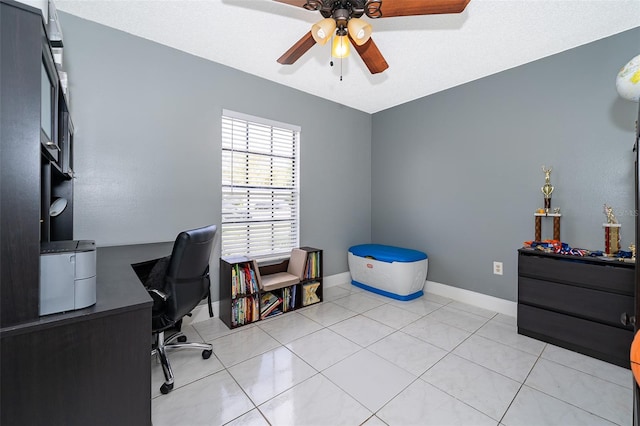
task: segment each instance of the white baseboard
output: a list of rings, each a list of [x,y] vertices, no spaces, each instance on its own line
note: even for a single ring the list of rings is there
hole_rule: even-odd
[[[432,281],[426,280],[425,291],[485,309],[515,317],[517,316],[517,304],[518,303],[475,292]],[[347,284],[351,282],[351,276],[349,272],[345,272],[329,276],[323,277],[323,287],[328,288],[343,284]],[[185,324],[193,323],[208,320],[209,316],[208,307],[206,303],[196,307],[192,312],[192,316],[184,319]],[[219,317],[219,301],[213,301],[212,306],[215,317]]]
[[[517,303],[464,289],[459,288],[448,285],[427,280],[425,287],[425,291],[445,297],[453,299],[457,301],[514,317],[517,317]]]
[[[517,317],[517,303],[487,295],[428,280],[427,279],[424,291],[432,293],[464,303],[507,315]],[[351,276],[349,272],[345,272],[324,278],[323,284],[325,288],[347,283],[351,284]]]
[[[351,275],[348,271],[343,273],[341,273],[329,276],[325,276],[323,279],[323,288],[327,288],[343,284],[351,284]]]

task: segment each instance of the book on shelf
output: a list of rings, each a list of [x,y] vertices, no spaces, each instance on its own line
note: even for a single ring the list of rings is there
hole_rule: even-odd
[[[295,298],[297,286],[295,285],[290,287],[286,287],[282,289],[283,308],[282,308],[285,313],[295,308]]]
[[[289,308],[290,298],[290,287],[284,287],[286,288],[282,288],[282,301],[283,299],[282,306],[282,311],[287,312]]]
[[[295,308],[296,299],[296,295],[298,286],[293,286],[292,288],[292,292],[290,305],[291,309]]]
[[[253,259],[252,261],[252,265],[254,273],[255,280],[256,292],[263,287],[262,286],[262,285],[260,272],[257,260]]]
[[[273,310],[268,314],[262,317],[262,319],[265,319],[279,315],[283,313],[280,309],[277,308]]]
[[[235,326],[242,325],[256,321],[259,317],[259,302],[257,297],[244,297],[232,301],[231,317],[232,325]]]
[[[246,284],[245,283],[245,276],[243,272],[243,268],[241,264],[236,264],[235,266],[237,275],[238,283],[238,294],[244,294],[246,293],[245,288]]]
[[[321,282],[316,281],[311,283],[303,284],[302,288],[303,294],[302,305],[305,306],[319,302],[320,300],[316,292]]]
[[[278,297],[274,294],[270,292],[262,294],[261,300],[261,304],[260,313],[262,319],[266,318],[282,304],[282,299]]]
[[[245,294],[244,287],[245,287],[244,280],[244,275],[242,272],[242,265],[238,263],[232,266],[232,295],[234,298],[240,295]]]
[[[232,298],[235,298],[241,295],[253,294],[258,292],[257,275],[252,267],[255,263],[236,263],[232,268]]]
[[[232,284],[231,282],[232,288],[232,298],[235,299],[238,293],[237,276],[237,272],[235,267],[234,265],[231,269],[232,279]]]
[[[304,276],[305,279],[314,279],[320,276],[320,252],[311,252],[308,253]]]

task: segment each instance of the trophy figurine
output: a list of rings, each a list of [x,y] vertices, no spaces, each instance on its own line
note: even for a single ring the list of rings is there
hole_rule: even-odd
[[[553,239],[559,241],[560,241],[560,221],[561,215],[559,207],[551,210],[551,196],[554,189],[550,182],[550,175],[552,170],[551,166],[547,169],[543,164],[542,169],[545,175],[545,183],[541,188],[544,198],[544,209],[540,208],[534,213],[535,221],[535,241],[540,241],[542,234],[541,230],[542,226],[542,217],[553,217]]]
[[[607,223],[610,224],[616,224],[618,223],[614,213],[613,212],[613,208],[605,203],[603,206],[603,211],[605,214],[607,219]]]
[[[550,175],[553,168],[546,169],[543,164],[542,169],[545,175],[545,183],[541,190],[543,194],[544,198],[544,209],[546,214],[548,214],[551,207],[551,195],[554,189],[554,188],[550,183]]]

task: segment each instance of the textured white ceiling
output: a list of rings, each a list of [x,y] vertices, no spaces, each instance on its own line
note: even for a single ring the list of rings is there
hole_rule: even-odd
[[[373,113],[507,69],[624,31],[640,26],[640,0],[472,0],[462,14],[401,17],[369,20],[374,29],[373,38],[390,66],[385,72],[372,76],[353,48],[350,57],[330,67],[330,46],[315,45],[293,65],[280,65],[275,60],[309,30],[311,25],[322,18],[319,13],[267,0],[54,0],[58,10],[109,26],[234,68],[369,113]],[[640,45],[629,46],[629,59],[640,53]]]

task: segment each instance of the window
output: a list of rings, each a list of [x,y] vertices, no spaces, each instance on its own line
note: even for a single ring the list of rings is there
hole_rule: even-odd
[[[290,253],[291,249],[298,246],[298,202],[299,198],[298,175],[298,149],[300,133],[299,127],[223,110],[222,123],[222,204],[221,255],[226,256],[242,254],[255,258],[266,257],[277,257]]]

